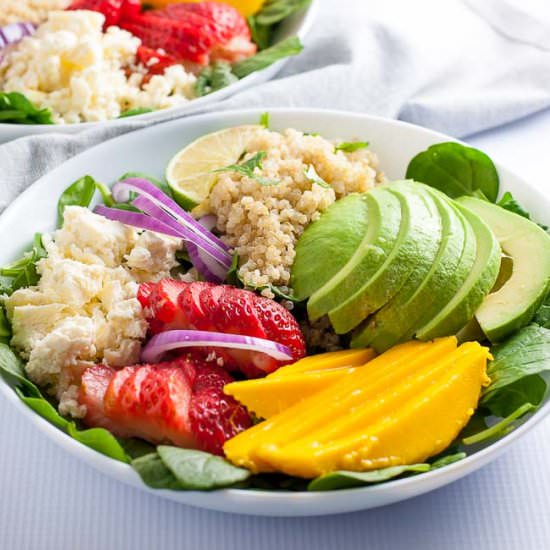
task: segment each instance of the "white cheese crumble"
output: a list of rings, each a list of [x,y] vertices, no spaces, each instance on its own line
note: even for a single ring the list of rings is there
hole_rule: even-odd
[[[87,121],[100,121],[116,118],[125,110],[140,108],[160,109],[175,106],[186,102],[194,96],[193,87],[196,76],[186,72],[182,65],[175,65],[167,69],[163,75],[154,75],[148,83],[143,83],[143,73],[136,70],[136,53],[141,41],[130,33],[115,26],[109,27],[106,32],[102,31],[104,16],[100,13],[84,10],[71,11],[54,11],[49,13],[47,21],[40,25],[34,35],[27,37],[9,49],[0,65],[0,89],[7,92],[17,91],[24,94],[40,108],[51,108],[55,123],[75,123]]]
[[[138,283],[168,277],[172,268],[177,264],[175,254],[182,244],[181,240],[149,232],[140,233],[135,229],[99,216],[84,207],[70,206],[65,209],[63,228],[43,240],[48,255],[38,263],[37,269],[41,277],[37,286],[18,290],[5,299],[6,310],[13,327],[12,344],[27,361],[26,370],[30,379],[39,385],[47,387],[60,401],[60,412],[78,417],[84,415],[85,411],[76,400],[75,388],[84,369],[92,363],[101,362],[118,367],[137,363],[147,328],[141,306],[136,297]]]

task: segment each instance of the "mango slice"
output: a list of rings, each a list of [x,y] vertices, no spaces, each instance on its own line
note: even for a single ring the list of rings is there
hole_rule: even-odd
[[[224,392],[232,396],[247,407],[249,411],[262,418],[268,418],[335,383],[358,367],[362,366],[374,357],[375,353],[370,349],[350,350],[326,353],[308,357],[293,364],[281,368],[264,378],[231,383],[224,386]]]
[[[364,368],[356,368],[323,390],[231,439],[224,446],[227,458],[234,463],[258,472],[277,471],[308,478],[339,469],[362,471],[422,461],[447,447],[467,422],[476,407],[482,385],[489,382],[485,372],[488,350],[477,343],[469,342],[457,347],[456,337],[448,337],[425,343],[411,342],[394,347],[373,360]]]

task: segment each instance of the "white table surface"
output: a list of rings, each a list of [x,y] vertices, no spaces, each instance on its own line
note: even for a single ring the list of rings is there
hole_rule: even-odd
[[[0,550],[139,550],[143,549],[222,550],[468,550],[547,550],[550,545],[550,418],[538,426],[503,457],[475,474],[437,491],[401,503],[370,511],[330,517],[285,519],[260,518],[214,513],[169,502],[117,483],[69,456],[16,414],[11,405],[0,399]],[[491,132],[473,137],[469,141],[550,192],[550,115],[549,111]]]

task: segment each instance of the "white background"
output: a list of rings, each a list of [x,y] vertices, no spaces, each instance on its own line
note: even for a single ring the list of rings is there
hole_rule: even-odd
[[[171,550],[402,550],[545,550],[550,548],[550,418],[539,425],[503,457],[475,474],[442,489],[408,501],[371,511],[329,517],[285,519],[257,518],[209,512],[176,504],[122,485],[100,474],[66,454],[18,415],[9,403],[0,400],[0,550],[132,550],[150,549]],[[550,115],[549,111],[491,132],[472,137],[468,141],[542,188],[550,190]]]

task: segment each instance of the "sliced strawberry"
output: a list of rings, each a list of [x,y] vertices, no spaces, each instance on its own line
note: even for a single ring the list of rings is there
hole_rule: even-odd
[[[251,419],[245,408],[232,397],[224,394],[222,390],[215,388],[205,388],[194,395],[189,411],[191,427],[200,444],[201,449],[214,454],[223,455],[223,446],[226,441],[252,425]]]
[[[139,285],[137,294],[137,298],[141,305],[144,309],[150,306],[150,297],[152,292],[156,286],[156,283],[151,282],[147,282]]]
[[[150,315],[158,321],[165,323],[172,323],[187,324],[187,320],[183,311],[178,303],[179,294],[185,289],[188,283],[171,279],[161,279],[150,292],[149,303],[148,307],[151,311]]]
[[[178,329],[189,329],[245,335],[271,340],[289,347],[295,361],[305,356],[305,345],[303,336],[296,321],[290,312],[276,302],[256,295],[252,292],[225,285],[216,285],[204,282],[185,283],[167,279],[159,282],[151,292],[146,314],[151,334]],[[273,371],[287,362],[278,361],[261,352],[212,347],[196,349],[205,359],[214,353],[216,359],[220,359],[228,370],[239,370],[249,378],[259,377]]]
[[[176,361],[158,364],[127,367],[116,373],[104,396],[104,408],[106,416],[116,425],[116,431],[111,429],[116,436],[123,432],[145,439],[154,443],[169,442],[185,447],[194,447],[196,443],[189,422],[189,406],[191,398],[191,382],[189,374],[194,375],[194,368],[184,359]],[[118,383],[119,377],[123,382]]]
[[[110,26],[115,25],[119,22],[121,16],[124,0],[75,0],[66,10],[88,10],[98,12],[105,16],[105,22],[103,28],[105,29]]]
[[[157,50],[143,46],[139,46],[136,55],[137,59],[147,70],[149,75],[159,74],[163,74],[166,68],[177,63],[177,59],[174,57],[164,53],[162,53]]]
[[[208,364],[192,356],[183,356],[173,361],[152,365],[129,366],[117,371],[104,365],[95,365],[84,372],[80,392],[80,403],[86,405],[87,411],[84,421],[90,427],[105,427],[118,437],[139,437],[156,444],[166,442],[179,446],[200,449],[221,454],[224,441],[250,426],[251,420],[246,410],[231,397],[223,395],[223,386],[233,380],[225,370],[214,364]]]

